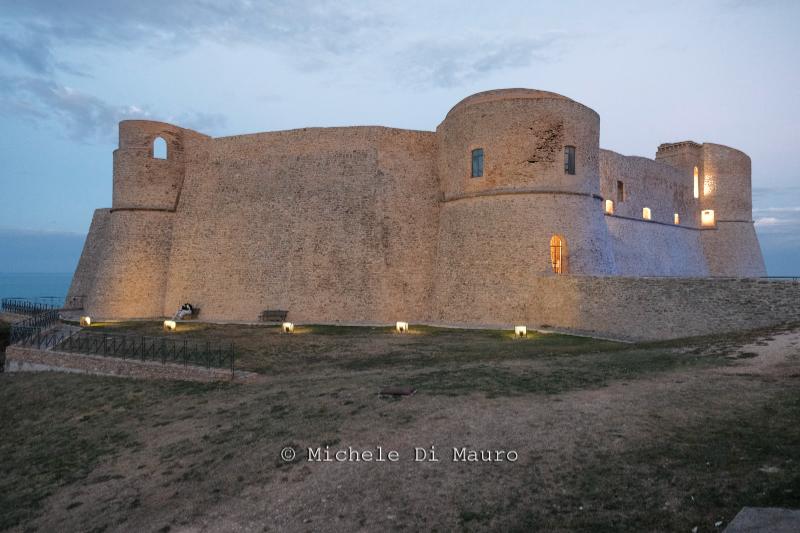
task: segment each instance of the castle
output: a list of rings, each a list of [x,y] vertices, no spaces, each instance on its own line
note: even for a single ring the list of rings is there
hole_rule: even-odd
[[[100,318],[152,318],[170,315],[185,301],[201,307],[201,320],[255,322],[264,309],[285,309],[297,323],[391,324],[398,320],[444,325],[499,326],[521,323],[632,338],[660,338],[719,329],[708,325],[708,305],[729,299],[774,300],[755,279],[766,274],[752,219],[750,158],[744,153],[722,145],[687,141],[661,145],[654,159],[625,156],[599,148],[599,115],[593,110],[564,96],[539,90],[509,89],[478,93],[455,104],[434,132],[375,127],[310,128],[216,138],[169,124],[150,121],[121,121],[114,161],[112,208],[96,210],[68,298],[82,300],[87,313]],[[653,311],[654,304],[660,316],[676,315],[657,331],[630,325]],[[167,141],[167,158],[154,158],[153,145],[158,138]],[[742,281],[733,287],[715,278]]]

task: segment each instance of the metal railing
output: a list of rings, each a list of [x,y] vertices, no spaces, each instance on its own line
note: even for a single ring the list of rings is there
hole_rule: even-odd
[[[85,295],[75,295],[69,297],[65,300],[63,308],[66,310],[79,310],[84,308]]]
[[[33,315],[37,315],[44,312],[52,310],[57,310],[60,306],[56,305],[59,299],[56,297],[44,297],[36,299],[16,298],[3,298],[0,302],[0,308],[3,311],[16,314]]]
[[[148,361],[177,364],[203,366],[207,368],[229,368],[233,376],[235,368],[235,351],[233,343],[226,345],[207,342],[190,341],[189,339],[172,339],[165,337],[152,337],[118,334],[98,333],[82,330],[71,334],[54,334],[55,339],[51,339],[46,335],[40,335],[36,342],[41,343],[42,347],[49,346],[61,351]]]
[[[59,310],[50,308],[42,311],[35,315],[23,321],[11,325],[9,339],[10,344],[14,344],[19,343],[31,337],[39,335],[54,325],[59,322]]]

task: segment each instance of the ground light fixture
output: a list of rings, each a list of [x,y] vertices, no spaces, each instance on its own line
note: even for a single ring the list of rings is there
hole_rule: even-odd
[[[163,327],[164,331],[171,332],[176,330],[177,325],[175,321],[173,320],[165,320],[163,323]]]
[[[81,316],[80,319],[80,326],[84,327],[88,327],[91,326],[92,321],[91,317],[87,316]]]
[[[294,324],[290,322],[283,322],[282,325],[282,331],[285,333],[293,333],[294,331]]]
[[[514,330],[515,336],[516,337],[526,337],[527,335],[527,327],[525,326],[515,326]]]
[[[715,225],[715,217],[714,210],[702,210],[701,213],[701,225],[705,227],[710,227]]]
[[[409,329],[409,325],[408,322],[403,322],[399,321],[397,322],[396,323],[396,331],[399,333],[407,333]]]

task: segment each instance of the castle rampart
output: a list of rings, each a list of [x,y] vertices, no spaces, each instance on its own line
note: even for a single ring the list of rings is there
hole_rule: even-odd
[[[609,287],[639,287],[617,297],[623,299],[650,289],[623,280],[647,276],[759,276],[765,273],[751,218],[749,157],[722,145],[685,142],[660,146],[655,160],[624,156],[599,148],[599,115],[584,105],[556,94],[524,88],[483,92],[457,103],[434,132],[374,127],[314,128],[213,138],[163,122],[127,121],[120,123],[120,145],[114,156],[114,192],[111,210],[97,210],[69,295],[84,297],[87,312],[99,318],[144,318],[170,315],[187,300],[201,308],[201,319],[254,322],[264,309],[288,309],[294,322],[381,324],[401,320],[442,324],[497,325],[521,321],[603,333],[620,329],[611,323],[592,329],[596,297]],[[154,158],[154,139],[167,141],[166,159]],[[714,210],[713,223],[705,224],[700,212]],[[700,191],[695,195],[695,167]]]

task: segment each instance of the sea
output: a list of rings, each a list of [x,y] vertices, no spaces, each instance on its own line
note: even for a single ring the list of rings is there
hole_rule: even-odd
[[[72,273],[0,273],[0,298],[21,298],[44,301],[57,305],[63,304],[71,282]]]

